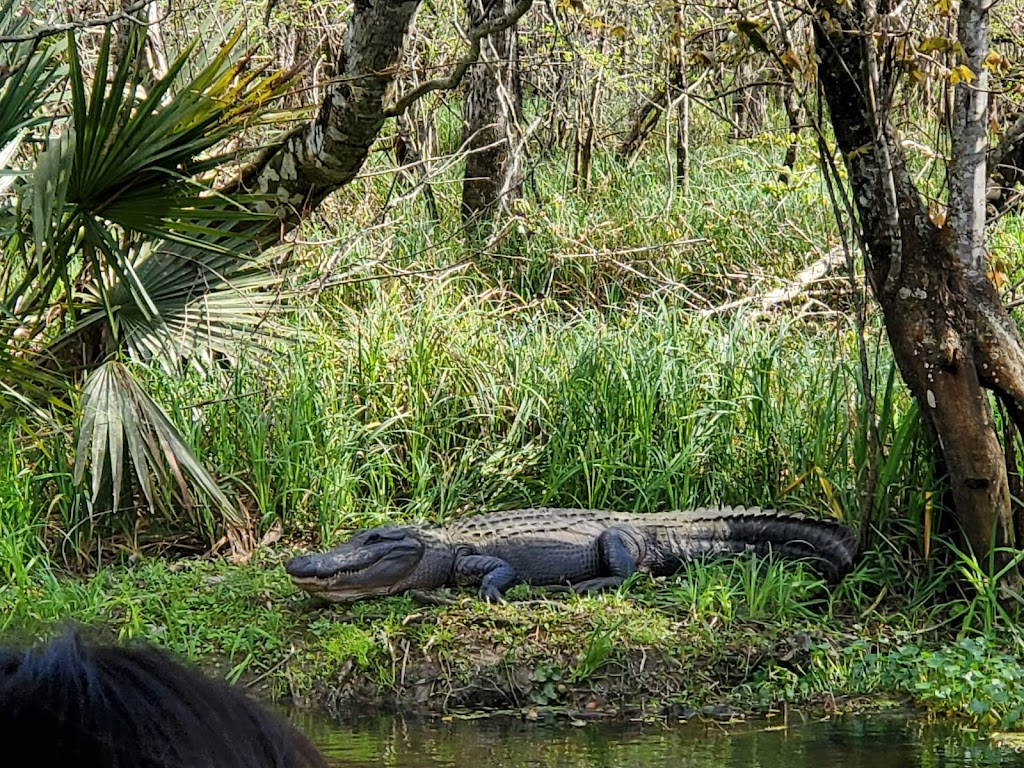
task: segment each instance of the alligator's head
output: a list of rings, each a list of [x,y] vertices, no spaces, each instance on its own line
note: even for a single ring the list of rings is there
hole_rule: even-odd
[[[357,532],[347,541],[325,553],[299,556],[288,561],[285,567],[294,584],[302,590],[334,602],[346,602],[399,593],[411,589],[433,589],[444,585],[452,568],[454,554],[446,543],[430,530],[403,526],[384,526]]]

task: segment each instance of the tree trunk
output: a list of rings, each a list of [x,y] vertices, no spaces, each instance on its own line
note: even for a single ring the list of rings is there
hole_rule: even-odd
[[[512,25],[504,30],[487,36],[482,41],[478,62],[471,66],[465,81],[463,109],[464,136],[468,153],[463,186],[462,213],[464,223],[470,231],[476,230],[480,224],[509,209],[510,204],[521,196],[523,177],[523,151],[520,138],[522,100],[518,69],[517,29]],[[467,0],[468,16],[473,26],[497,19],[511,12],[514,4],[513,0]]]
[[[412,183],[413,193],[423,193],[429,220],[436,223],[440,222],[440,211],[430,183],[430,147],[432,131],[432,117],[428,115],[421,120],[415,105],[396,120],[396,134],[395,155],[400,174],[407,175]]]
[[[662,113],[670,101],[667,89],[661,88],[650,95],[642,94],[635,108],[631,109],[629,123],[630,127],[624,139],[615,151],[616,158],[621,162],[630,163],[634,162],[646,141],[653,131]]]
[[[672,37],[669,60],[671,69],[671,81],[673,88],[673,100],[677,103],[676,137],[676,185],[686,193],[689,183],[689,99],[688,90],[689,86],[686,65],[686,44],[683,5],[682,0],[676,0],[673,13]]]
[[[781,3],[776,0],[772,0],[767,4],[774,26],[782,40],[786,51],[782,58],[780,71],[785,84],[782,87],[781,97],[787,116],[790,141],[787,148],[783,164],[786,170],[780,173],[780,182],[788,183],[796,162],[799,145],[798,135],[800,130],[802,119],[801,99],[794,73],[803,69],[793,38],[791,22],[787,18]]]
[[[575,120],[572,187],[575,191],[588,189],[591,180],[596,136],[602,98],[605,92],[606,65],[602,63],[595,65],[579,56],[575,61],[574,82]],[[609,47],[609,37],[599,32],[595,35],[598,55],[602,60],[607,56]]]
[[[983,161],[985,135],[974,123],[984,89],[957,96],[961,119],[956,127],[951,175],[951,216],[943,228],[933,221],[907,167],[903,151],[883,105],[890,103],[881,89],[872,29],[873,11],[855,4],[821,0],[816,3],[815,32],[821,85],[848,172],[866,252],[866,272],[873,292],[882,307],[887,332],[899,370],[916,400],[948,473],[957,521],[980,562],[986,565],[994,547],[1013,546],[1014,532],[1006,468],[985,386],[993,387],[1019,424],[1024,400],[1024,355],[1019,334],[984,274],[983,218],[984,188],[978,182],[978,163]],[[997,568],[1008,561],[1002,552],[992,559]],[[1016,573],[1006,580],[1016,588]],[[968,64],[978,74],[973,57]],[[965,0],[962,8],[977,1]]]
[[[766,92],[764,86],[756,82],[758,75],[754,64],[749,61],[745,61],[739,65],[735,81],[738,87],[732,98],[732,128],[728,138],[736,140],[751,139],[763,130],[766,106]]]
[[[991,179],[987,196],[989,202],[997,211],[1001,212],[1020,205],[1022,193],[1015,193],[1015,188],[1024,182],[1024,115],[1021,115],[1005,133],[999,145],[992,153],[988,163]]]
[[[292,131],[282,142],[270,148],[254,163],[245,170],[237,182],[223,190],[225,194],[243,190],[269,195],[271,199],[261,204],[265,210],[277,212],[279,223],[267,236],[267,241],[275,241],[295,226],[331,193],[355,178],[385,121],[384,111],[403,58],[404,41],[419,4],[418,0],[360,0],[355,3],[353,15],[347,27],[337,70],[337,81],[329,88],[316,118]]]
[[[788,126],[790,141],[788,145],[783,164],[787,170],[780,173],[780,181],[788,183],[790,174],[795,167],[799,145],[798,137],[801,124],[801,107],[795,84],[791,76],[787,76],[789,81],[784,87],[783,99],[788,121]]]
[[[595,121],[592,107],[593,100],[581,94],[577,98],[574,136],[572,190],[586,190],[589,186],[591,176],[593,156],[593,148],[595,133]],[[592,94],[596,97],[596,88]]]

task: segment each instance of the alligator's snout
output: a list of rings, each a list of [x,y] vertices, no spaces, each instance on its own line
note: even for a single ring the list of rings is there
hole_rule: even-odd
[[[417,568],[423,555],[424,544],[409,528],[387,526],[358,532],[346,542],[325,553],[295,556],[286,562],[285,569],[296,586],[305,591],[335,601],[349,601],[400,591],[407,576]]]
[[[322,561],[315,556],[307,555],[301,555],[289,559],[285,564],[285,570],[292,578],[314,578],[320,575],[318,564]]]

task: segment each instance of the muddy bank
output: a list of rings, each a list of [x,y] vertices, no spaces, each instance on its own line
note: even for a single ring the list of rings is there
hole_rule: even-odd
[[[352,614],[341,608],[322,605],[312,609],[311,636],[293,638],[295,651],[284,672],[288,690],[278,692],[298,706],[323,710],[340,717],[369,712],[439,715],[470,710],[532,712],[554,709],[583,717],[664,715],[686,719],[697,713],[714,716],[757,713],[795,704],[828,712],[842,707],[861,690],[848,679],[852,665],[864,649],[850,644],[852,636],[838,629],[765,622],[731,622],[727,627],[638,605],[625,598],[603,600],[531,600],[494,607],[469,598],[454,606],[422,608],[385,627],[380,624],[390,615]],[[331,654],[331,647],[344,648],[325,639],[325,633],[336,633],[349,653]]]
[[[915,622],[900,613],[908,602],[897,592],[885,601],[853,600],[846,582],[833,592],[789,572],[746,562],[742,567],[705,569],[671,580],[642,580],[628,589],[598,595],[576,596],[515,588],[507,605],[484,604],[469,590],[452,590],[445,605],[421,605],[406,595],[343,606],[319,603],[293,588],[276,560],[266,559],[238,568],[210,558],[172,563],[144,560],[132,566],[102,570],[86,580],[71,578],[39,579],[0,594],[5,637],[42,638],[72,621],[115,641],[147,640],[223,678],[246,683],[259,697],[345,716],[386,712],[437,715],[470,710],[512,711],[522,715],[555,710],[595,717],[767,712],[789,703],[820,714],[856,706],[859,697],[895,694],[941,712],[1011,726],[1024,698],[1024,675],[1011,638],[949,637],[950,617],[932,610]]]

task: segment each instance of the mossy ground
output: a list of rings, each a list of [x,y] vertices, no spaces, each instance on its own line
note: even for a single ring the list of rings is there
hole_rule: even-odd
[[[464,589],[440,593],[450,604],[424,604],[406,596],[346,605],[324,603],[294,590],[280,566],[284,552],[262,551],[244,567],[204,558],[168,562],[148,561],[120,569],[103,570],[87,580],[48,577],[19,589],[0,591],[6,636],[38,637],[75,623],[91,635],[152,641],[228,679],[244,683],[261,696],[350,717],[376,711],[437,714],[469,710],[535,712],[553,708],[581,717],[621,716],[686,717],[696,712],[716,714],[764,714],[788,706],[827,713],[890,700],[913,702],[995,724],[1010,719],[1024,682],[1006,676],[1014,660],[977,640],[970,654],[940,630],[915,627],[907,617],[897,621],[873,609],[863,618],[846,599],[846,588],[831,591],[799,566],[748,560],[701,566],[669,579],[640,578],[616,592],[587,596],[516,588],[505,605],[486,604]],[[964,698],[963,676],[972,671],[989,682],[1002,676],[1004,691]],[[914,686],[926,678],[938,681],[943,674],[959,680],[945,695]],[[927,676],[915,677],[917,669],[931,669]]]

